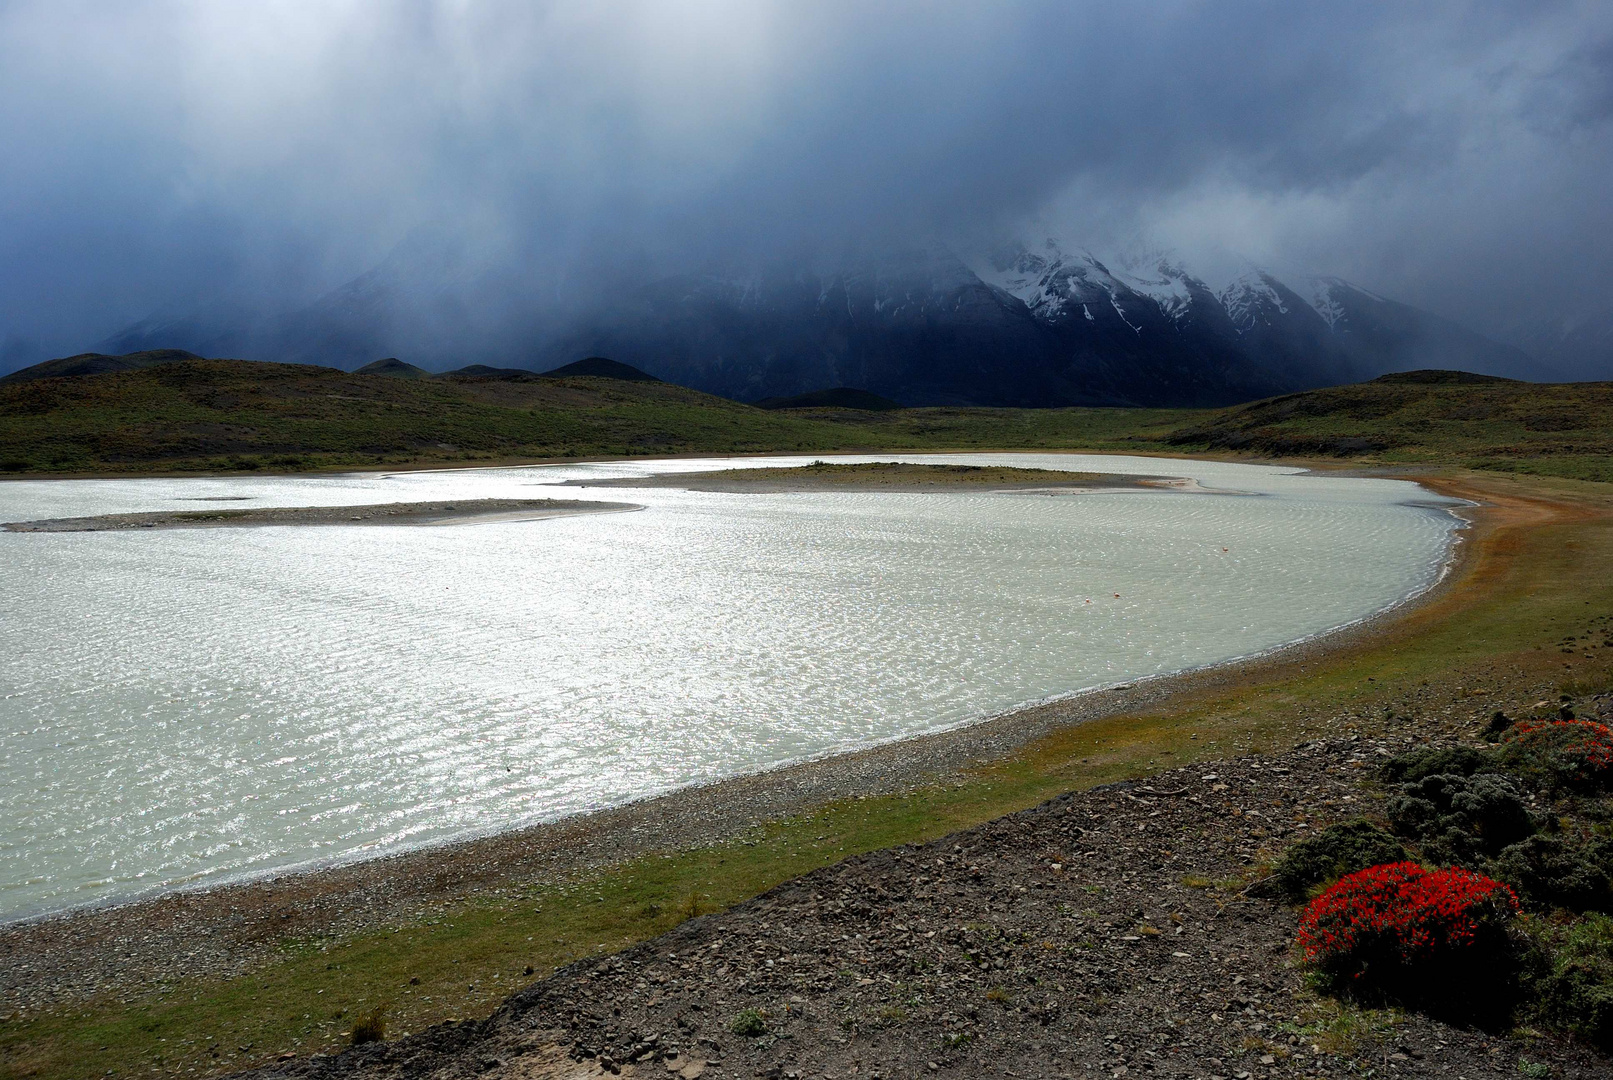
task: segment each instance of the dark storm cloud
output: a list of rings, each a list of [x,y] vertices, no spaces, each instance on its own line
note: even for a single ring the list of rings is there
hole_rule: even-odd
[[[1049,222],[1076,241],[1145,235],[1208,263],[1229,253],[1332,273],[1494,329],[1505,306],[1580,308],[1607,296],[1613,265],[1600,240],[1613,226],[1604,187],[1613,157],[1613,14],[1605,4],[1026,3],[1022,4],[558,4],[449,2],[228,5],[134,0],[118,4],[0,2],[0,351],[65,353],[157,309],[280,309],[305,302],[371,266],[419,226],[452,241],[454,273],[500,265],[508,290],[522,296],[585,295],[591,284],[693,265],[832,255],[849,244],[884,245],[933,238],[975,246]]]

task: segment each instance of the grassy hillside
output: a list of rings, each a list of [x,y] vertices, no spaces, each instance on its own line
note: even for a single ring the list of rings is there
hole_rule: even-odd
[[[1271,457],[1338,457],[1387,462],[1460,464],[1472,468],[1613,481],[1613,383],[1536,384],[1451,372],[1414,372],[1385,376],[1371,382],[1295,394],[1213,412],[1167,436],[1164,443],[1178,450],[1228,451]]]
[[[153,367],[0,384],[0,473],[288,470],[654,454],[974,449],[1088,449],[1296,459],[1334,458],[1368,463],[1449,464],[1613,482],[1613,383],[1535,384],[1448,372],[1410,373],[1216,410],[916,408],[882,411],[833,407],[761,409],[660,382],[594,377],[454,374],[417,379],[305,366],[187,358]]]
[[[510,379],[456,375],[416,380],[314,367],[196,358],[144,369],[70,378],[46,378],[0,385],[0,472],[307,469],[387,464],[435,464],[574,456],[911,448],[1119,446],[1138,431],[1161,435],[1197,414],[1186,411],[927,409],[877,415],[851,410],[764,410],[668,384],[592,377]]]

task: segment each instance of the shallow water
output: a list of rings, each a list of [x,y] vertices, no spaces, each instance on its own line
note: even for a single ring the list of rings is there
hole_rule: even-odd
[[[504,828],[832,751],[955,725],[1055,695],[1248,655],[1371,615],[1427,586],[1438,574],[1459,523],[1426,492],[1402,481],[1314,477],[1279,468],[1133,458],[1014,454],[899,458],[1186,476],[1258,497],[1173,493],[718,494],[655,488],[558,488],[557,497],[644,503],[643,512],[451,527],[299,527],[0,536],[0,919]],[[530,498],[560,480],[805,461],[765,458],[371,475],[0,483],[0,521],[207,506],[194,500],[247,497],[231,506],[337,505],[453,498]]]

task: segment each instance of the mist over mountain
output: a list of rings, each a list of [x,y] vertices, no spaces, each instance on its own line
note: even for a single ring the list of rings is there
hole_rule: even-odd
[[[468,0],[241,7],[169,0],[91,6],[12,0],[0,16],[0,371],[113,343],[352,365],[394,355],[428,365],[536,363],[615,352],[748,395],[843,372],[940,401],[982,380],[1017,400],[1139,400],[1147,378],[1171,379],[1168,393],[1199,401],[1400,365],[1411,348],[1550,379],[1613,376],[1613,199],[1613,6],[1581,0],[1465,5],[1162,2],[1148,9],[1035,0],[1009,7],[898,1],[876,5]],[[1343,323],[1325,316],[1308,273],[1354,282]],[[1459,326],[1530,355],[1533,365],[1460,334]]]
[[[522,313],[495,273],[471,273],[441,245],[418,241],[307,307],[271,320],[194,317],[140,321],[96,346],[108,354],[167,348],[354,368],[389,355],[435,370],[479,362],[547,370],[586,356],[606,355],[673,382],[740,400],[787,397],[835,386],[854,386],[912,405],[1218,405],[1420,367],[1446,367],[1517,376],[1532,369],[1529,356],[1450,322],[1332,278],[1308,278],[1297,291],[1267,271],[1249,268],[1217,291],[1168,253],[1121,256],[1110,264],[1047,239],[1033,248],[1004,244],[972,264],[942,245],[849,257],[830,267],[775,264],[743,273],[682,274],[620,284],[578,310],[535,301]],[[477,316],[486,310],[505,313],[497,322]]]

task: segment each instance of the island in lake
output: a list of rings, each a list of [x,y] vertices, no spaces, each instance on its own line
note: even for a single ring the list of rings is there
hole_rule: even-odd
[[[1062,493],[1125,490],[1202,490],[1192,479],[1161,476],[1143,476],[989,465],[939,464],[892,462],[836,463],[817,461],[798,467],[764,467],[690,473],[672,473],[643,477],[571,480],[565,483],[575,486],[667,487],[707,492],[781,493],[838,490],[865,490],[892,493],[912,493],[964,488]]]

